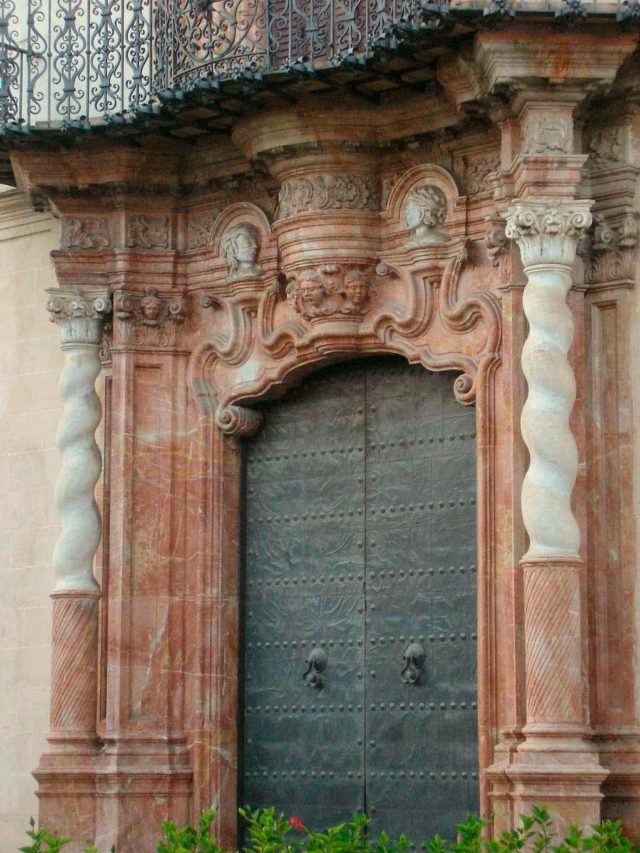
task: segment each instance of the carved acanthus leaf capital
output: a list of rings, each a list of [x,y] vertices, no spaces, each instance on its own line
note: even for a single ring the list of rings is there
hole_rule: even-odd
[[[516,201],[505,213],[506,224],[505,234],[507,238],[515,240],[518,244],[525,269],[530,266],[541,264],[572,266],[575,256],[578,241],[590,226],[592,221],[590,210],[592,200],[574,200],[553,202],[527,201]]]
[[[51,321],[57,323],[62,346],[81,345],[99,346],[101,342],[105,323],[110,317],[112,306],[110,295],[107,291],[87,291],[59,289],[49,289],[47,305]]]

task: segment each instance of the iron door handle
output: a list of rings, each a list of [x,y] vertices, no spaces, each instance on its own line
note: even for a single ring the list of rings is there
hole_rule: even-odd
[[[324,678],[323,674],[327,667],[328,659],[325,651],[321,648],[314,648],[310,653],[306,662],[308,666],[303,676],[306,682],[307,686],[317,689],[322,689],[324,685]]]
[[[420,675],[420,671],[424,665],[426,659],[426,655],[423,646],[418,643],[411,643],[406,649],[403,655],[403,661],[404,665],[401,673],[404,682],[408,684],[414,684],[418,683]]]

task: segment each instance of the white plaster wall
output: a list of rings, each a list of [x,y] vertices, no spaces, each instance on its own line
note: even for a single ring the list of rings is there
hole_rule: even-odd
[[[35,213],[17,191],[0,192],[0,813],[0,853],[14,853],[26,841],[24,834],[30,815],[38,816],[34,781],[31,772],[37,764],[47,730],[50,656],[50,603],[48,595],[52,586],[51,555],[57,532],[54,510],[53,489],[59,465],[54,433],[60,412],[57,383],[63,360],[56,327],[48,321],[44,290],[56,284],[49,253],[58,241],[58,224],[49,213]]]

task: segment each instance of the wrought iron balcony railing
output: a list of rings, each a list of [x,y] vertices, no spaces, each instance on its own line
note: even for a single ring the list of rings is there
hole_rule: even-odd
[[[155,114],[166,100],[175,99],[194,88],[216,87],[217,81],[292,70],[306,71],[364,58],[381,43],[389,50],[408,31],[438,27],[449,15],[488,17],[531,11],[559,15],[612,14],[620,19],[640,17],[639,0],[413,0],[0,0],[0,137],[41,129],[87,128],[94,125],[129,122],[138,116]]]

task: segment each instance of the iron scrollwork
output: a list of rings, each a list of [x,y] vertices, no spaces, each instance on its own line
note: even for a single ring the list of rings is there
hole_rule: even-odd
[[[306,682],[307,686],[320,690],[324,687],[324,673],[327,667],[328,661],[327,655],[323,649],[317,647],[311,651],[307,660],[307,669],[303,676]]]

